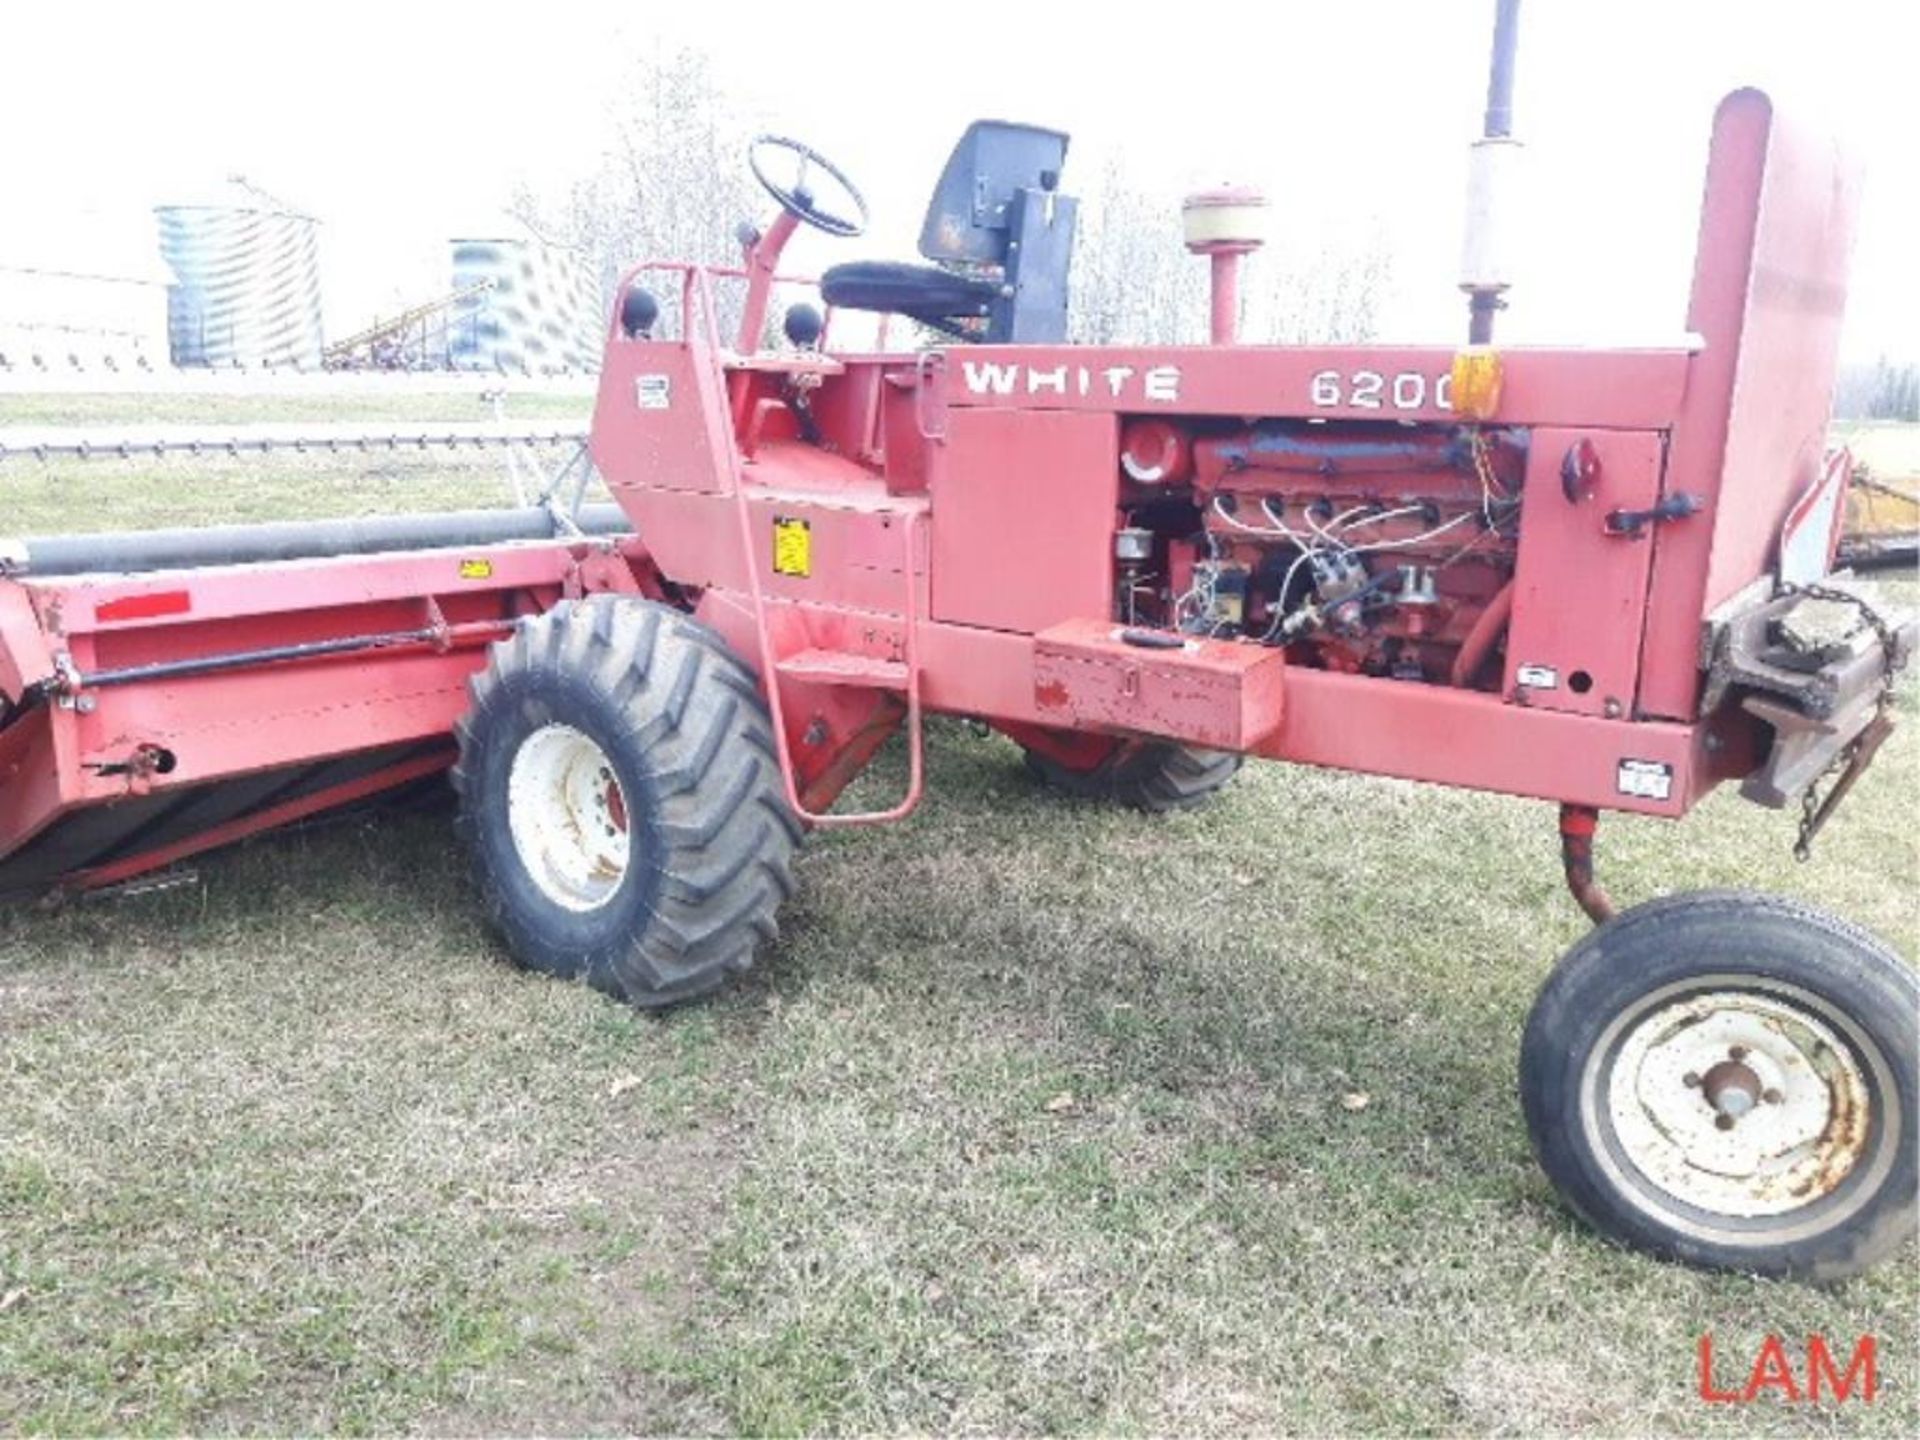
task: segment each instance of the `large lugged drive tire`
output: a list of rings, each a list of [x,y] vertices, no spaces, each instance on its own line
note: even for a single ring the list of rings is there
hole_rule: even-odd
[[[1161,742],[1136,742],[1120,746],[1091,770],[1075,770],[1030,748],[1025,753],[1027,768],[1048,786],[1082,798],[1113,801],[1147,812],[1158,813],[1192,808],[1209,800],[1237,774],[1243,762],[1240,755]]]
[[[714,632],[671,608],[636,599],[603,595],[554,608],[493,647],[488,664],[471,682],[472,707],[457,727],[460,755],[453,775],[464,833],[488,915],[521,965],[562,978],[583,978],[605,992],[650,1009],[702,996],[751,964],[757,946],[775,936],[775,913],[791,890],[790,859],[801,830],[785,802],[767,712],[752,675]]]
[[[1544,1169],[1571,1207],[1616,1241],[1667,1257],[1715,1268],[1828,1280],[1849,1276],[1892,1254],[1914,1233],[1916,1213],[1916,1052],[1920,1050],[1920,982],[1906,963],[1866,933],[1795,901],[1741,892],[1703,892],[1666,898],[1636,908],[1591,932],[1564,957],[1541,989],[1522,1040],[1521,1091],[1533,1143]]]

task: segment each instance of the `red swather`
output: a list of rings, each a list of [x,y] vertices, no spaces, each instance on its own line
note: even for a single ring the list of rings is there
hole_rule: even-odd
[[[1814,1143],[1806,1182],[1743,1109],[1780,1094],[1779,1135],[1810,1105],[1761,1063],[1771,1024],[1740,997],[1790,971],[1721,958],[1683,1020],[1743,1036],[1712,1069],[1720,1132],[1761,1135],[1750,1166],[1681,1147],[1704,1091],[1689,1088],[1624,1161],[1678,1209],[1602,1196],[1605,1113],[1630,1141],[1648,1088],[1589,1092],[1598,1059],[1562,1085],[1555,1067],[1600,1041],[1564,1028],[1618,1003],[1623,1027],[1659,994],[1660,936],[1685,933],[1683,919],[1618,918],[1593,877],[1593,825],[1603,808],[1678,817],[1723,779],[1780,805],[1844,758],[1849,785],[1890,722],[1879,700],[1913,633],[1885,628],[1836,651],[1782,658],[1778,629],[1799,585],[1823,575],[1846,469],[1823,461],[1855,184],[1836,154],[1746,90],[1723,103],[1714,132],[1687,334],[1643,350],[1500,349],[1496,360],[1441,347],[1231,345],[1241,231],[1199,236],[1218,287],[1211,346],[1061,344],[1074,206],[1057,188],[1066,137],[1014,125],[970,129],[939,188],[921,245],[944,269],[856,263],[824,277],[833,306],[898,312],[962,341],[907,355],[814,349],[818,317],[790,311],[786,347],[764,342],[780,251],[799,223],[858,233],[812,198],[810,176],[844,179],[805,147],[781,217],[746,249],[744,310],[726,349],[711,271],[663,261],[629,274],[609,328],[590,454],[633,530],[130,573],[44,573],[29,542],[0,591],[0,891],[102,885],[423,776],[455,758],[487,902],[521,960],[653,1004],[700,994],[746,963],[785,891],[794,816],[818,826],[902,818],[922,796],[924,712],[974,716],[1015,739],[1057,783],[1155,805],[1193,801],[1232,773],[1231,752],[1535,797],[1560,806],[1568,882],[1602,928],[1548,988],[1646,983],[1595,1001],[1544,997],[1528,1036],[1526,1091],[1543,1160],[1584,1211],[1624,1238],[1708,1262],[1834,1274],[1857,1261],[1751,1225],[1714,1230],[1700,1214],[1780,1215],[1887,1172],[1871,1145],[1912,1148],[1910,1053],[1904,1132],[1825,1069],[1835,1120]],[[1863,1086],[1888,1085],[1868,1041],[1898,1006],[1852,1005],[1826,961],[1793,959],[1809,1035],[1828,1001],[1853,1020]],[[903,794],[866,814],[829,808],[882,744],[904,726],[911,760]],[[1476,324],[1489,325],[1499,287],[1475,288]],[[1752,1188],[1726,1200],[1729,1164]]]

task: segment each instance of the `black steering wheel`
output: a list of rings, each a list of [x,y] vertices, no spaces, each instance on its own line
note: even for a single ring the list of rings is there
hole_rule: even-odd
[[[747,159],[754,176],[790,215],[831,235],[851,238],[865,232],[868,218],[867,204],[859,191],[839,168],[808,146],[790,138],[764,134],[751,141]],[[830,179],[857,213],[857,220],[820,206],[808,183],[815,169]],[[797,156],[797,174],[792,186],[784,188],[771,180],[762,165],[762,152],[770,150],[788,151]]]

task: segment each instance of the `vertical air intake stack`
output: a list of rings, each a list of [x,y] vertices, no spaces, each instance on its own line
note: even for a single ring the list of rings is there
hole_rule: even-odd
[[[1238,274],[1242,258],[1260,248],[1265,241],[1267,200],[1259,191],[1242,187],[1225,187],[1188,196],[1181,207],[1185,242],[1190,252],[1211,257],[1211,305],[1210,344],[1227,346],[1236,342],[1239,301]]]

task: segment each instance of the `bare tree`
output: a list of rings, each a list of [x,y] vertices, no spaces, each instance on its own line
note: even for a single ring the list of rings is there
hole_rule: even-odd
[[[633,56],[621,97],[608,109],[599,160],[583,178],[552,190],[523,188],[513,208],[540,235],[583,252],[599,278],[608,304],[620,273],[640,259],[669,258],[732,266],[741,258],[734,225],[765,207],[741,159],[749,133],[742,107],[719,84],[706,54],[686,48],[656,48]],[[1071,291],[1070,337],[1081,343],[1189,343],[1206,338],[1207,266],[1184,250],[1177,195],[1143,189],[1110,158],[1081,204]],[[1241,335],[1254,342],[1340,342],[1372,338],[1378,302],[1389,278],[1387,254],[1376,231],[1350,242],[1321,244],[1285,234],[1246,264]],[[738,321],[738,287],[720,287],[722,334]],[[676,327],[674,286],[655,283],[667,326]]]
[[[1194,326],[1205,324],[1207,289],[1202,266],[1182,247],[1178,208],[1129,184],[1116,161],[1108,160],[1092,190],[1082,196],[1070,289],[1070,337],[1078,343],[1100,344],[1174,342],[1195,337]]]
[[[1250,275],[1242,318],[1242,334],[1256,342],[1288,344],[1336,344],[1365,342],[1377,338],[1380,302],[1391,280],[1391,259],[1381,230],[1370,227],[1358,235],[1308,243],[1279,243],[1265,249],[1251,262],[1260,272]]]
[[[1186,251],[1181,234],[1179,196],[1148,193],[1130,182],[1115,161],[1109,161],[1081,208],[1071,293],[1071,335],[1080,343],[1175,343],[1199,341],[1206,336],[1209,281],[1207,263]],[[1342,343],[1368,340],[1375,334],[1379,301],[1390,279],[1390,258],[1378,229],[1370,227],[1354,239],[1320,242],[1284,235],[1243,264],[1240,337],[1255,343]]]
[[[608,301],[620,274],[638,260],[667,258],[713,264],[739,264],[741,252],[734,225],[756,212],[759,193],[741,162],[748,136],[738,108],[716,82],[707,56],[693,49],[656,49],[635,55],[620,98],[607,111],[600,161],[588,175],[555,194],[524,187],[516,200],[516,214],[543,236],[581,251],[595,268]]]
[[[1843,364],[1840,368],[1835,390],[1834,411],[1836,418],[1920,421],[1920,365],[1893,361],[1883,354],[1876,362]]]

